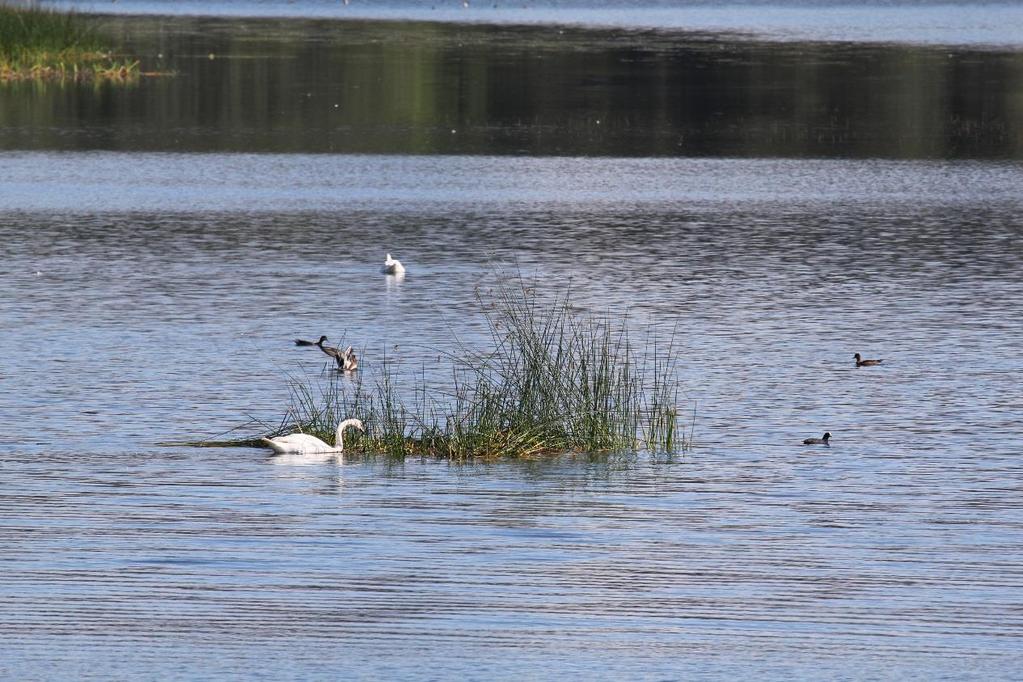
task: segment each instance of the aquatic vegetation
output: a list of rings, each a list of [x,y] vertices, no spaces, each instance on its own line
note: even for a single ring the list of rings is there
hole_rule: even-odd
[[[492,349],[484,352],[461,345],[446,356],[451,364],[451,385],[440,387],[428,385],[425,375],[410,387],[401,382],[400,364],[390,358],[352,378],[333,373],[325,379],[290,378],[291,405],[283,419],[266,437],[302,432],[332,443],[336,425],[350,416],[363,420],[367,430],[345,443],[346,453],[386,454],[396,457],[418,455],[457,460],[539,456],[568,452],[631,451],[640,449],[673,452],[689,447],[679,405],[681,395],[670,340],[664,348],[649,340],[640,355],[633,346],[625,322],[576,312],[567,293],[543,299],[521,282],[498,290],[488,301],[478,292],[478,303],[488,323]],[[258,437],[233,441],[205,442],[200,445],[256,445]]]
[[[139,62],[116,59],[112,54],[110,45],[84,20],[73,13],[30,7],[13,7],[0,5],[0,81],[39,79],[84,81],[93,80],[127,81],[139,77]]]

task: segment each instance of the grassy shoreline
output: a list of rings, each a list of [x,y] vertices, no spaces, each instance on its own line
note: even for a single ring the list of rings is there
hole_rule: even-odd
[[[305,432],[332,444],[335,426],[345,418],[358,417],[367,425],[365,435],[350,431],[345,443],[345,453],[395,457],[422,456],[456,461],[537,458],[573,452],[655,451],[673,453],[690,448],[695,415],[686,434],[686,417],[679,408],[683,388],[677,376],[671,340],[665,346],[649,340],[639,352],[632,344],[625,321],[576,313],[566,293],[542,300],[524,283],[500,289],[491,301],[476,297],[489,326],[493,350],[483,353],[460,346],[449,354],[451,383],[428,386],[424,375],[411,386],[402,386],[398,364],[386,359],[376,368],[363,357],[362,369],[352,378],[332,373],[328,380],[289,378],[290,406],[277,426],[254,421],[238,429],[259,428],[263,432],[232,440],[211,440],[175,444],[210,447],[238,446],[263,447],[258,438]]]
[[[114,57],[111,44],[76,14],[31,7],[14,7],[0,4],[0,82],[35,80],[78,81],[130,81],[140,76],[139,62]]]

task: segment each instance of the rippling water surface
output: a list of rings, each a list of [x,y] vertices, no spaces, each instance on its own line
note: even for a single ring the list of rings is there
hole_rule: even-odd
[[[1023,665],[1023,449],[1020,436],[1023,313],[1022,15],[1019,3],[618,1],[505,3],[222,0],[206,3],[127,0],[73,5],[118,15],[91,19],[156,76],[128,85],[0,83],[0,679],[36,679],[1018,679]],[[255,419],[277,424],[289,405],[288,376],[322,383],[332,372],[315,349],[295,348],[292,338],[325,335],[358,347],[365,382],[391,361],[404,385],[449,383],[446,352],[489,342],[477,301],[522,275],[541,296],[568,290],[578,311],[626,316],[638,338],[673,335],[686,413],[695,415],[695,448],[685,453],[579,453],[542,461],[463,464],[367,457],[295,466],[255,449],[200,449],[159,443],[217,436]],[[387,251],[409,267],[401,282],[377,271]],[[853,353],[886,359],[882,367],[854,368]],[[835,435],[829,448],[799,445],[826,430]]]
[[[0,155],[0,349],[0,601],[1,675],[10,679],[139,677],[590,678],[1014,678],[1023,663],[1023,517],[1020,436],[1023,167],[1014,163],[824,160],[423,157],[8,152]],[[363,460],[281,467],[259,450],[158,447],[161,440],[218,434],[253,417],[276,421],[287,406],[286,372],[318,378],[320,355],[291,345],[294,336],[341,335],[361,349],[367,377],[386,355],[441,380],[438,348],[483,338],[473,295],[498,285],[516,268],[548,290],[571,286],[579,308],[627,314],[637,328],[679,329],[678,358],[696,420],[696,447],[687,454],[629,453],[483,465]],[[376,272],[386,250],[405,261],[409,275],[398,283]],[[832,431],[831,448],[802,448],[801,439]],[[854,352],[887,359],[882,367],[855,369]]]

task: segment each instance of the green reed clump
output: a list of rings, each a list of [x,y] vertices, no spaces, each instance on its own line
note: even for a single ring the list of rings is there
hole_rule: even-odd
[[[532,295],[522,285],[498,290],[492,305],[482,303],[495,350],[488,354],[466,354],[458,359],[458,372],[467,379],[456,385],[456,404],[449,420],[450,455],[457,458],[511,454],[524,455],[567,450],[599,451],[647,448],[673,450],[685,445],[677,425],[678,384],[670,357],[651,344],[644,357],[636,357],[626,326],[611,319],[574,313],[567,294],[548,301]]]
[[[599,452],[643,449],[673,452],[689,447],[678,409],[681,387],[676,374],[671,341],[664,348],[651,341],[637,354],[624,323],[574,312],[567,294],[546,301],[521,284],[500,289],[491,301],[478,300],[489,327],[492,349],[485,353],[461,347],[449,355],[451,378],[449,386],[430,386],[425,374],[404,392],[397,365],[386,358],[375,374],[363,359],[363,369],[353,378],[333,374],[325,381],[290,378],[291,406],[281,423],[265,435],[270,437],[297,432],[313,434],[331,444],[336,424],[349,417],[361,418],[368,429],[364,435],[349,431],[345,452],[384,453],[396,457],[419,455],[457,460],[509,457],[532,457],[572,451]],[[256,438],[204,445],[257,444]]]
[[[52,79],[61,80],[128,80],[140,75],[138,62],[115,60],[110,53],[110,45],[89,25],[76,14],[33,7],[13,7],[0,4],[0,80]]]

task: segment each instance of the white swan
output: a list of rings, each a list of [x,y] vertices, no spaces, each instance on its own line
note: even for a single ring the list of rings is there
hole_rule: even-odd
[[[381,269],[381,273],[392,275],[401,275],[405,273],[405,269],[401,262],[392,258],[390,253],[388,253],[384,264]]]
[[[343,452],[343,430],[348,427],[353,427],[363,432],[365,431],[362,421],[358,419],[353,418],[342,421],[338,426],[335,435],[336,447],[333,447],[316,437],[308,434],[292,434],[271,439],[261,438],[262,442],[279,454],[306,454],[339,453]]]

